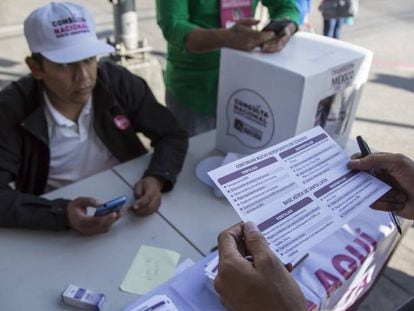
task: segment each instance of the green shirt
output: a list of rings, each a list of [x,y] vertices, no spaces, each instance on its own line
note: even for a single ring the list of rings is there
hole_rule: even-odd
[[[157,0],[157,21],[168,43],[167,67],[165,76],[166,88],[180,103],[190,108],[194,111],[203,114],[214,115],[216,108],[220,54],[219,50],[211,52],[196,54],[187,52],[185,48],[185,39],[188,33],[197,27],[208,28],[220,28],[220,0]],[[269,9],[269,13],[272,19],[288,17],[297,24],[299,17],[299,11],[295,4],[295,0],[262,0],[263,4]],[[256,8],[259,0],[252,0],[253,12]]]

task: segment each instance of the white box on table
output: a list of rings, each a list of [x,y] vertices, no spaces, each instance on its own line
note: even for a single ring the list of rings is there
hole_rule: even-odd
[[[308,33],[297,33],[290,40],[286,47],[280,53],[266,54],[259,52],[244,52],[226,48],[222,49],[221,58],[217,113],[217,127],[216,148],[222,151],[249,154],[280,142],[320,124],[343,148],[345,146],[361,94],[363,85],[367,80],[372,60],[372,54],[369,50],[338,40]]]

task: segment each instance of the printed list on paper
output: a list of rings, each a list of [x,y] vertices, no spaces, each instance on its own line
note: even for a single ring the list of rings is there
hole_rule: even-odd
[[[389,186],[367,173],[350,170],[347,166],[348,156],[322,128],[317,127],[281,143],[248,156],[209,172],[209,175],[226,197],[243,221],[254,221],[267,239],[270,246],[283,262],[287,263],[305,255],[309,249],[368,207],[389,190]]]

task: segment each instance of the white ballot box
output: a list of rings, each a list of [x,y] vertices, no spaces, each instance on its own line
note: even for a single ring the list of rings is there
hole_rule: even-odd
[[[363,85],[367,80],[373,54],[369,50],[338,40],[308,33],[296,33],[280,53],[266,54],[257,51],[251,52],[244,52],[231,49],[222,49],[221,58],[217,114],[217,131],[216,148],[222,151],[249,154],[275,144],[313,127],[319,125],[344,148],[361,94]]]

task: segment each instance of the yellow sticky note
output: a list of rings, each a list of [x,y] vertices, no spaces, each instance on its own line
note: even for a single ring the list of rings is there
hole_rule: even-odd
[[[180,255],[176,252],[165,249],[143,245],[142,245],[138,251],[120,287],[124,291],[142,295],[166,281],[174,274],[175,268],[179,259]]]

